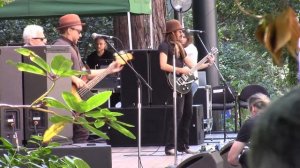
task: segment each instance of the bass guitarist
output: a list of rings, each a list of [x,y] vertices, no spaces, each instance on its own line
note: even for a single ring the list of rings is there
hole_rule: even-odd
[[[71,67],[75,70],[82,70],[84,67],[77,45],[79,38],[81,37],[82,27],[85,24],[81,22],[81,21],[78,15],[74,14],[67,14],[59,18],[59,24],[57,28],[60,34],[60,38],[55,41],[53,45],[67,45],[71,46],[71,58],[73,62],[73,67]],[[87,130],[80,125],[74,124],[73,127],[73,142],[76,143],[86,143],[88,138],[89,134],[88,130]],[[88,79],[91,79],[105,72],[108,73],[112,73],[119,72],[122,68],[121,64],[120,64],[115,61],[110,64],[108,68],[106,69],[91,70],[90,74],[87,75]],[[72,84],[77,88],[82,88],[86,86],[86,81],[85,81],[80,78],[76,76],[71,76]]]
[[[195,66],[191,59],[187,57],[183,47],[180,41],[183,35],[182,29],[183,29],[179,21],[174,19],[173,19],[166,22],[165,41],[160,44],[159,48],[160,64],[160,68],[164,71],[168,73],[173,73],[173,54],[175,54],[176,61],[175,59],[176,66],[175,70],[177,75],[190,74],[191,68]],[[177,151],[190,154],[194,154],[195,152],[189,149],[189,128],[192,118],[192,95],[191,91],[184,94],[178,93],[177,96],[177,130],[178,134],[177,139]],[[175,155],[174,144],[174,130],[173,117],[168,119],[167,140],[166,138],[165,155]],[[209,56],[203,64],[199,65],[197,69],[203,69],[209,67],[214,61],[214,56]],[[172,87],[166,88],[168,91],[168,104],[172,104]],[[188,67],[184,66],[185,63]]]

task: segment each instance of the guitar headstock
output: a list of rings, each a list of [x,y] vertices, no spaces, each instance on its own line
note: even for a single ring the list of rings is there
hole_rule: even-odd
[[[131,53],[127,53],[123,51],[118,52],[120,53],[114,53],[114,55],[116,62],[122,65],[126,64],[126,62],[133,59],[133,57]]]
[[[216,47],[212,47],[210,55],[211,54],[212,55],[216,55],[218,53],[218,49]]]

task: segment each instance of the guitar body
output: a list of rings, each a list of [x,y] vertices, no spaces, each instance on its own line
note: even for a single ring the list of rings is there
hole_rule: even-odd
[[[191,86],[194,81],[198,79],[192,74],[190,75],[183,75],[179,77],[176,78],[176,91],[179,93],[184,94],[188,93],[191,89],[192,86]],[[167,79],[168,77],[168,82],[172,88],[174,87],[173,84],[173,73],[169,73]]]

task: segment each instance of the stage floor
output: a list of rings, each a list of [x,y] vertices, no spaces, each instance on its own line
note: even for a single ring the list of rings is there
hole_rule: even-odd
[[[164,152],[164,146],[142,146],[140,154],[141,156],[141,167],[146,168],[163,168],[175,165],[175,156],[166,156]],[[138,168],[138,147],[112,147],[112,168]],[[203,145],[209,148],[215,147],[215,145],[219,145],[221,147],[228,143],[228,142],[233,140],[237,136],[234,133],[226,134],[226,140],[224,144],[224,134],[222,133],[220,134],[207,134],[205,139],[204,144],[198,145],[190,146],[191,149],[195,151],[199,151]],[[191,154],[183,154],[179,153],[177,156],[177,165],[186,159],[192,156]]]

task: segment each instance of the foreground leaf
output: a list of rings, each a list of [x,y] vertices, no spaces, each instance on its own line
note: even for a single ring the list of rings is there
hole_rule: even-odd
[[[45,70],[44,72],[42,69],[41,69],[33,65],[32,65],[25,63],[20,63],[22,62],[16,63],[10,60],[7,60],[6,63],[7,63],[16,67],[17,67],[18,70],[21,71],[30,73],[40,75],[46,76]]]
[[[110,126],[124,135],[132,139],[136,139],[135,135],[132,133],[127,129],[121,125],[116,122],[111,122],[107,124],[111,125]]]
[[[58,55],[54,57],[51,63],[51,68],[53,73],[56,75],[60,76],[66,72],[70,71],[72,68],[73,62],[70,60],[61,55]]]
[[[56,123],[52,125],[51,126],[51,127],[46,130],[43,137],[43,143],[47,143],[55,136],[62,131],[66,123],[64,122],[59,122],[57,123]]]

